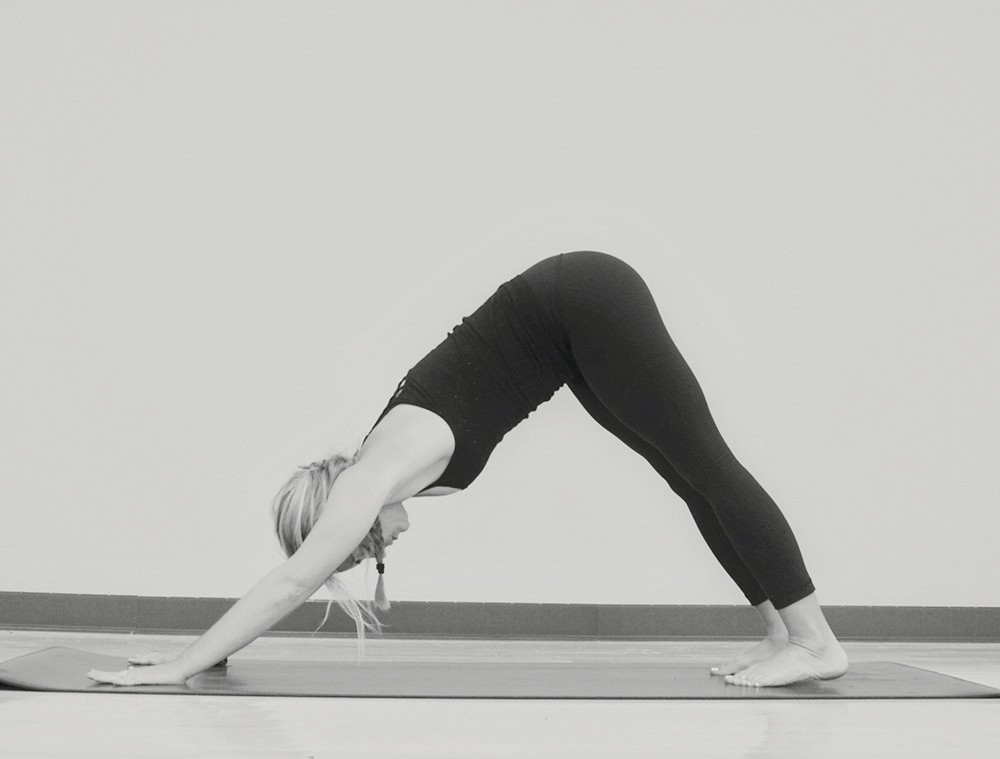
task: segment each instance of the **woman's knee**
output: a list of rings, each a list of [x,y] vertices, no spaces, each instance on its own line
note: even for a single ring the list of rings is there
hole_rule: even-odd
[[[689,444],[683,446],[683,453],[671,460],[674,466],[686,482],[699,494],[707,496],[720,487],[726,490],[747,475],[746,471],[726,445],[715,443],[700,446]]]

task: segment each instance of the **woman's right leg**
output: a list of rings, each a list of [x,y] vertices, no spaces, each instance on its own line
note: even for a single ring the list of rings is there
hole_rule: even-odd
[[[642,278],[626,263],[601,253],[583,252],[565,255],[560,259],[556,307],[578,373],[602,405],[626,426],[654,447],[692,488],[706,499],[738,556],[776,608],[787,626],[791,644],[770,658],[737,674],[735,682],[779,685],[816,677],[837,677],[846,670],[846,660],[817,603],[813,587],[791,528],[770,496],[734,456],[716,426],[698,382],[667,331],[651,293]],[[740,677],[751,671],[754,681]]]
[[[779,609],[813,593],[813,587],[791,528],[773,499],[735,457],[716,426],[699,383],[667,331],[651,293],[642,278],[624,262],[600,253],[575,253],[563,257],[558,285],[557,309],[579,375],[600,404],[629,429],[648,444],[706,501],[739,559],[774,606]]]

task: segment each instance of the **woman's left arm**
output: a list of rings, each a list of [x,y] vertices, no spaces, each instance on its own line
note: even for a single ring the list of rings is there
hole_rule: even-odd
[[[90,671],[87,676],[96,681],[121,685],[177,684],[206,669],[247,645],[304,602],[316,590],[308,591],[288,582],[284,566],[280,566],[265,577],[223,615],[218,621],[175,660],[159,665],[134,667],[118,672]]]
[[[334,483],[323,513],[310,534],[292,557],[267,575],[175,660],[159,665],[134,667],[118,672],[90,671],[87,676],[96,681],[118,685],[180,684],[195,674],[209,668],[250,643],[309,598],[358,545],[371,527],[391,487],[359,463],[342,473]]]

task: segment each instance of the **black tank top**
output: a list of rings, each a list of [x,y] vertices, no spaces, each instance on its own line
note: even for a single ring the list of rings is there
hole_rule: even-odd
[[[556,392],[575,372],[565,335],[556,315],[556,280],[561,256],[546,260],[500,286],[482,306],[456,326],[442,342],[406,373],[376,424],[397,404],[410,404],[433,411],[449,424],[455,439],[455,450],[444,473],[426,489],[441,486],[465,489],[480,473],[502,437]]]

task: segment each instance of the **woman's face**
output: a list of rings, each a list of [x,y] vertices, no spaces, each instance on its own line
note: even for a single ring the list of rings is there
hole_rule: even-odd
[[[398,535],[409,529],[409,521],[407,513],[401,501],[394,503],[386,504],[379,513],[378,518],[381,523],[383,535],[386,546],[390,545],[397,539]]]
[[[386,548],[394,542],[400,534],[409,528],[408,514],[400,501],[383,506],[378,516]],[[337,572],[345,571],[359,564],[364,560],[372,557],[370,552],[365,548],[358,546],[352,554],[337,568]]]

